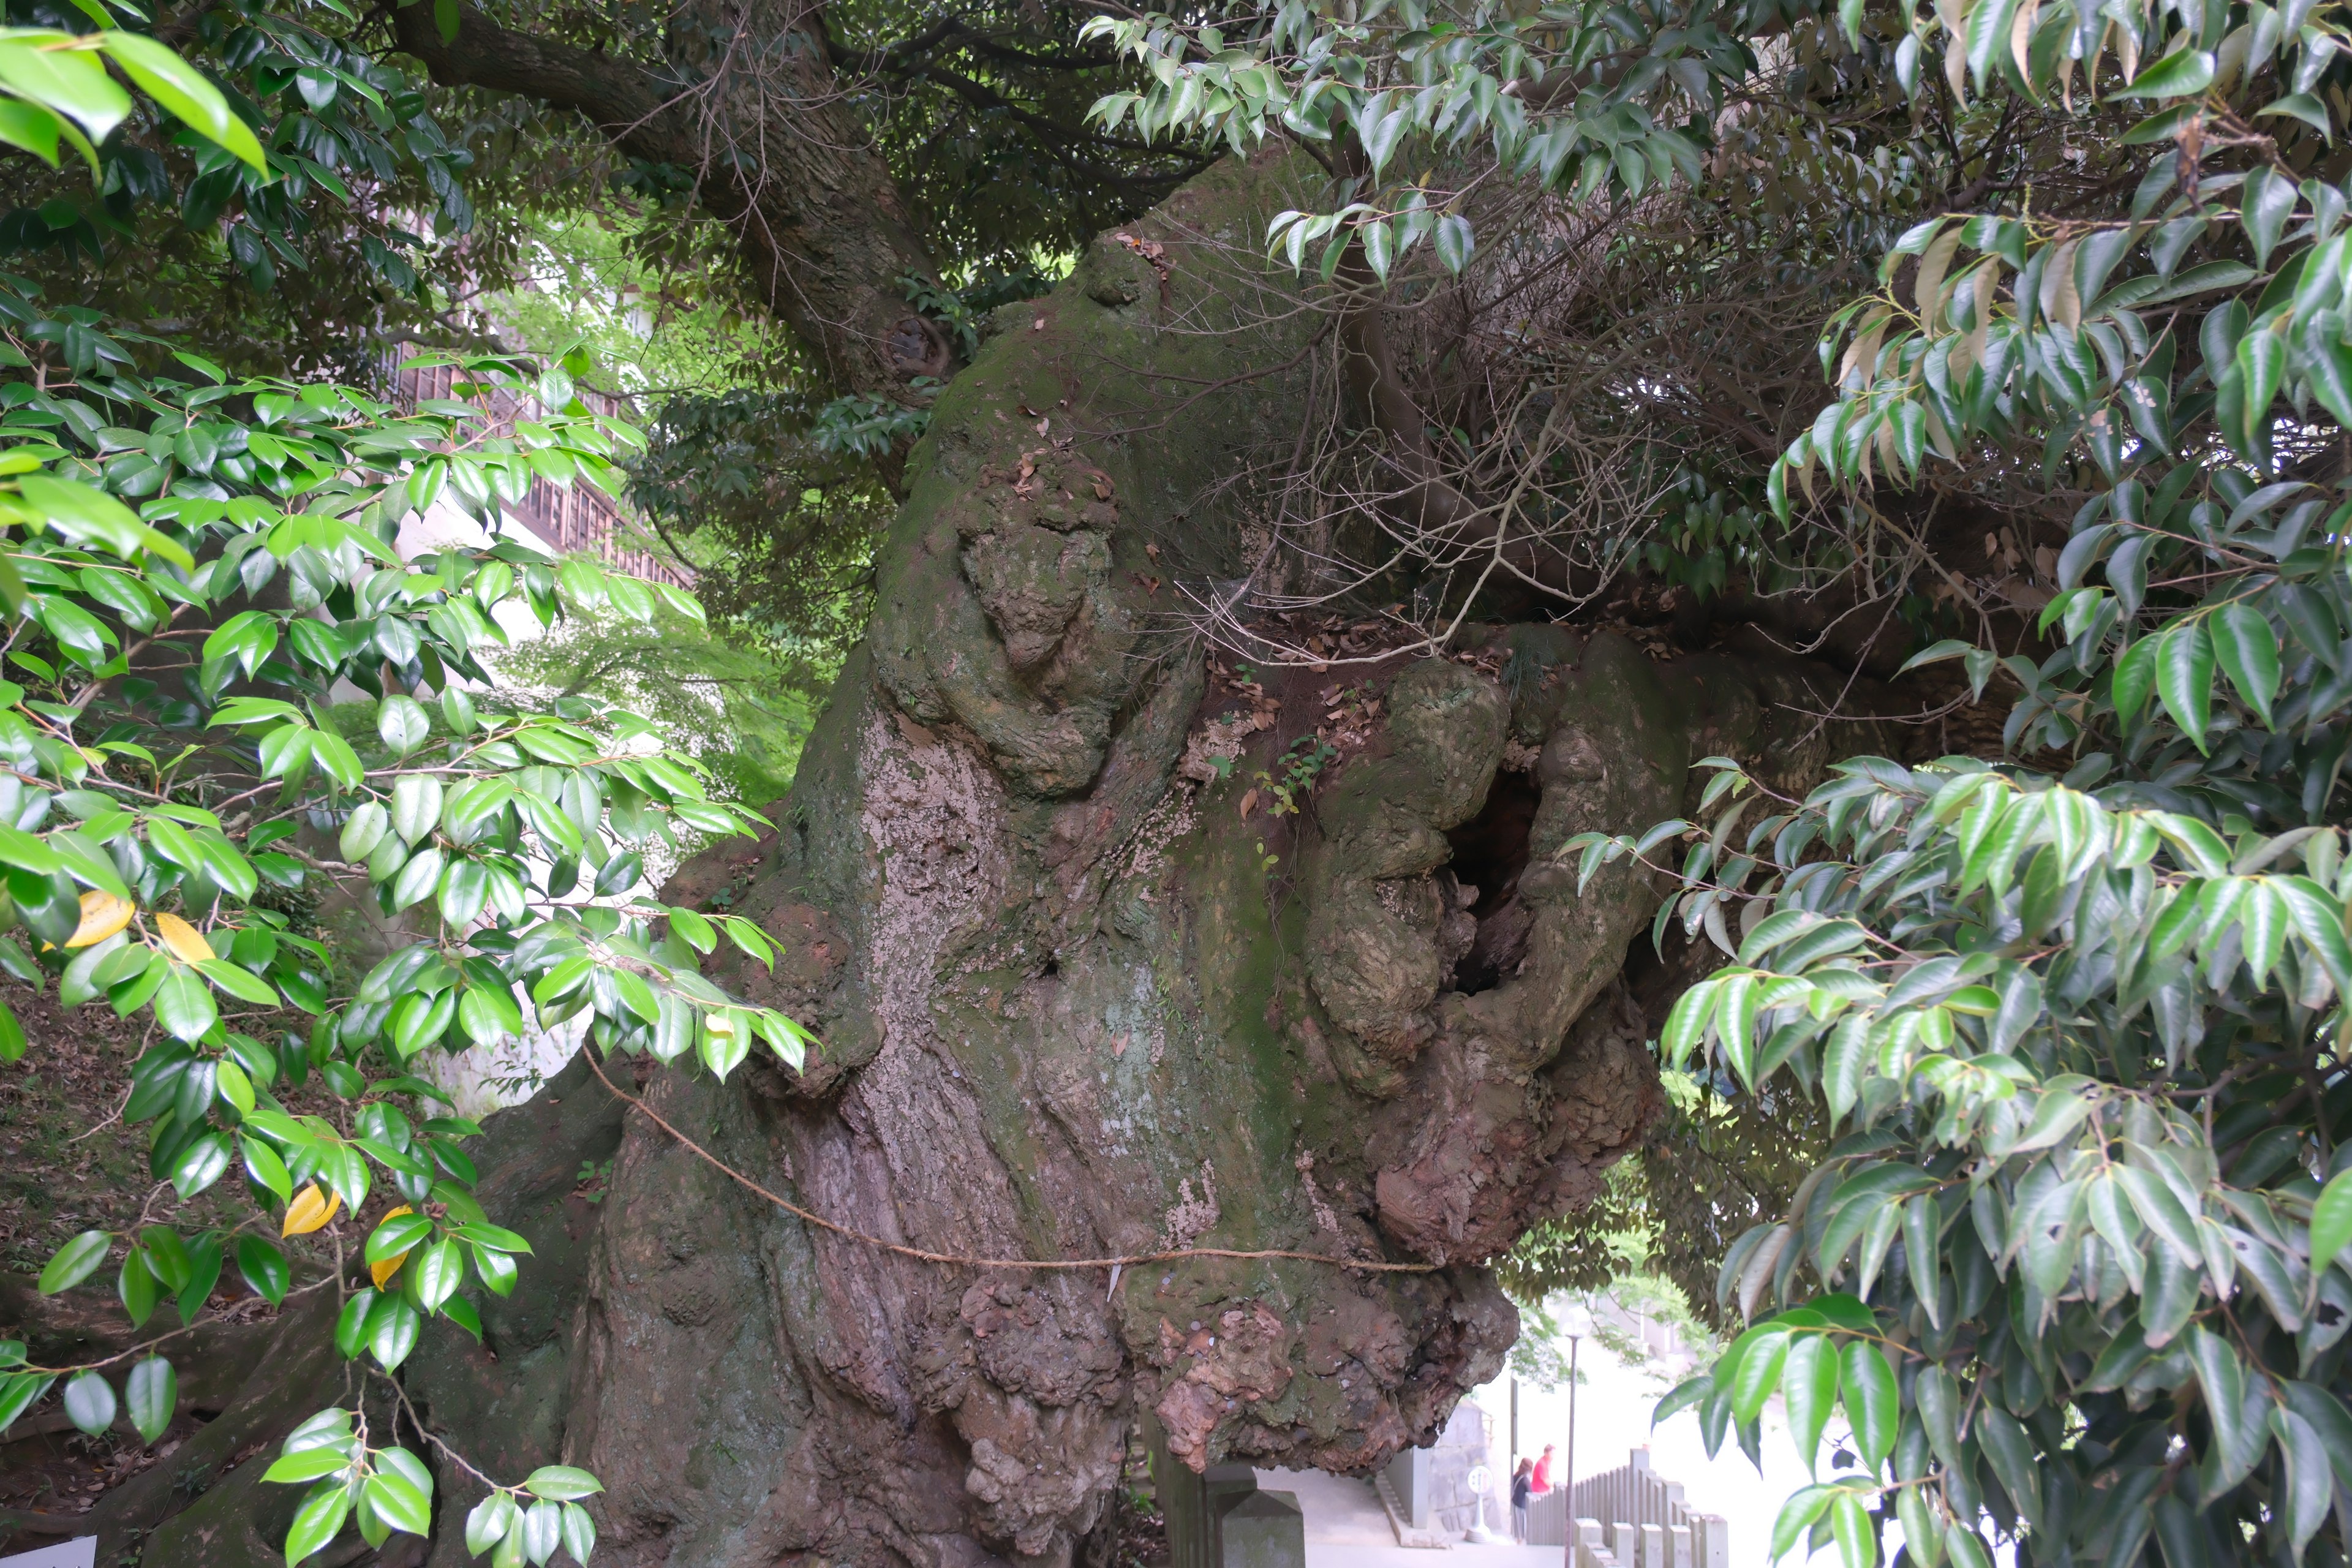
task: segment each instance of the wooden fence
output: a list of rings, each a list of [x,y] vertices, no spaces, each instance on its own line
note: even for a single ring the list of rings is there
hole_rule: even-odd
[[[1698,1512],[1686,1504],[1683,1485],[1664,1479],[1653,1469],[1648,1449],[1634,1448],[1624,1467],[1575,1482],[1572,1495],[1559,1489],[1529,1500],[1527,1539],[1530,1544],[1566,1546],[1571,1518],[1577,1526],[1577,1568],[1728,1568],[1728,1521],[1721,1516]]]

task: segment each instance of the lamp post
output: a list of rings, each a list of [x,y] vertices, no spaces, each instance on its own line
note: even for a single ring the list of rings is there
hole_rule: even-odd
[[[1561,1328],[1570,1343],[1570,1361],[1569,1372],[1569,1421],[1567,1441],[1564,1452],[1564,1471],[1561,1482],[1565,1541],[1563,1568],[1577,1568],[1578,1532],[1573,1494],[1576,1468],[1576,1440],[1579,1373],[1578,1363],[1581,1338],[1592,1331],[1592,1318],[1580,1305],[1571,1305],[1560,1319]]]

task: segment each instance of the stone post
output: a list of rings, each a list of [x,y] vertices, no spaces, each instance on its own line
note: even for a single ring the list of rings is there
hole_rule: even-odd
[[[1305,1568],[1303,1514],[1293,1492],[1253,1489],[1246,1492],[1234,1492],[1213,1500],[1223,1507],[1218,1530],[1220,1551],[1218,1568]]]

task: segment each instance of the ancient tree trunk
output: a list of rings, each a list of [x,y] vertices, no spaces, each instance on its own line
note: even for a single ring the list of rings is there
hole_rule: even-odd
[[[747,967],[727,981],[804,1019],[825,1041],[803,1077],[755,1068],[730,1081],[651,1074],[651,1105],[740,1171],[844,1225],[944,1254],[1050,1259],[1220,1247],[1427,1264],[1427,1272],[1372,1274],[1322,1261],[1190,1258],[1121,1271],[1046,1272],[921,1263],[805,1226],[750,1194],[632,1112],[578,1281],[541,1259],[536,1288],[577,1310],[491,1303],[488,1350],[443,1344],[410,1378],[431,1422],[506,1466],[560,1455],[603,1476],[604,1551],[619,1564],[1066,1563],[1098,1520],[1139,1412],[1155,1411],[1179,1456],[1361,1471],[1437,1428],[1463,1391],[1496,1373],[1516,1318],[1479,1266],[1530,1224],[1582,1203],[1658,1108],[1656,1077],[1620,970],[1654,895],[1621,870],[1580,895],[1554,853],[1571,834],[1671,816],[1693,756],[1732,752],[1789,779],[1819,766],[1820,744],[1774,735],[1774,696],[1753,668],[1655,665],[1623,641],[1544,626],[1498,629],[1465,659],[1405,658],[1234,691],[1181,631],[1171,581],[1231,579],[1244,570],[1227,480],[1298,398],[1290,371],[1313,324],[1252,269],[1253,240],[1294,169],[1223,164],[1127,236],[1103,237],[1050,300],[1005,310],[977,363],[945,394],[884,558],[878,620],[843,677],[771,839],[692,869],[673,892],[756,916],[789,950],[772,976]],[[1342,682],[1364,724],[1297,816],[1240,809],[1253,773],[1319,721]],[[500,1170],[548,1163],[509,1138]],[[576,1068],[551,1096],[605,1095]],[[433,1562],[464,1561],[453,1528]],[[445,1513],[469,1500],[450,1475]]]
[[[877,620],[841,679],[771,837],[689,867],[670,896],[754,916],[786,949],[773,973],[745,966],[722,979],[803,1019],[824,1042],[802,1076],[755,1064],[725,1083],[618,1060],[614,1079],[750,1179],[860,1232],[961,1258],[1072,1259],[1200,1249],[1307,1253],[1312,1258],[1192,1256],[1124,1268],[1047,1271],[922,1261],[806,1226],[696,1157],[576,1063],[533,1101],[494,1121],[484,1156],[484,1202],[537,1247],[517,1297],[482,1300],[486,1343],[431,1331],[404,1373],[426,1426],[498,1476],[561,1458],[601,1475],[599,1563],[627,1568],[1070,1564],[1101,1520],[1139,1415],[1153,1412],[1180,1457],[1363,1471],[1436,1431],[1464,1391],[1496,1374],[1517,1319],[1481,1266],[1529,1226],[1583,1204],[1657,1111],[1655,985],[1627,969],[1656,893],[1621,867],[1580,893],[1559,851],[1580,830],[1634,828],[1677,813],[1692,758],[1727,752],[1793,789],[1827,757],[1801,668],[1704,658],[1660,665],[1622,639],[1546,624],[1482,628],[1446,652],[1238,679],[1186,633],[1178,587],[1244,577],[1242,468],[1295,427],[1318,319],[1256,260],[1265,216],[1302,201],[1300,164],[1223,163],[1128,234],[1103,237],[1050,299],[1002,310],[976,363],[944,393],[882,562]],[[247,1512],[292,1508],[257,1479],[288,1425],[345,1386],[333,1356],[274,1362],[267,1396],[237,1394],[190,1506],[157,1487],[105,1518],[110,1553],[146,1531],[150,1562],[225,1568],[274,1560]],[[456,1568],[476,1484],[445,1462],[430,1562]],[[1339,752],[1282,814],[1276,756],[1320,726]],[[601,1204],[575,1180],[610,1161]]]

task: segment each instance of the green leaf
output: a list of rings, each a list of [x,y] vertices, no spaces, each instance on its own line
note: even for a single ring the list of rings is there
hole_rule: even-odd
[[[564,1550],[580,1564],[588,1564],[598,1535],[592,1517],[576,1503],[566,1503],[562,1510],[561,1535]]]
[[[1914,1396],[1921,1415],[1923,1426],[1937,1457],[1951,1468],[1958,1469],[1965,1461],[1959,1440],[1959,1395],[1952,1375],[1938,1364],[1922,1367],[1916,1379]]]
[[[42,473],[30,472],[20,475],[16,482],[22,498],[42,514],[48,525],[73,541],[100,547],[124,560],[133,560],[142,552],[173,562],[184,570],[193,570],[194,561],[184,547],[139,521],[138,517],[116,499],[88,485]]]
[[[240,1274],[256,1293],[275,1305],[282,1302],[290,1283],[290,1268],[283,1252],[274,1244],[262,1237],[248,1235],[238,1237],[236,1247],[236,1258]]]
[[[40,1273],[37,1286],[43,1295],[56,1295],[87,1279],[105,1260],[114,1237],[108,1232],[93,1230],[81,1233],[58,1250]]]
[[[2293,1554],[2300,1562],[2307,1545],[2324,1523],[2332,1503],[2333,1477],[2329,1455],[2323,1439],[2309,1423],[2289,1409],[2273,1407],[2269,1417],[2273,1432],[2278,1439],[2284,1460],[2284,1511]]]
[[[2310,1266],[2315,1275],[2328,1267],[2352,1240],[2352,1167],[2331,1177],[2315,1204],[2309,1229]]]
[[[412,1265],[417,1271],[415,1287],[421,1305],[428,1311],[436,1310],[451,1297],[463,1279],[465,1270],[463,1248],[456,1239],[446,1237],[427,1248]]]
[[[430,721],[421,705],[406,695],[394,694],[385,697],[379,708],[377,726],[379,736],[395,754],[405,755],[422,745],[430,733]],[[403,834],[413,841],[422,835]]]
[[[1450,214],[1438,218],[1432,237],[1436,256],[1448,273],[1459,276],[1466,266],[1475,248],[1475,237],[1468,219]]]
[[[2127,727],[2134,722],[2156,684],[2157,657],[2163,641],[2160,637],[2146,637],[2135,641],[2117,661],[2111,680],[2111,699],[2119,721]]]
[[[421,1315],[409,1302],[395,1296],[379,1294],[370,1308],[367,1323],[369,1351],[386,1372],[396,1370],[414,1348],[421,1330]]]
[[[1823,1091],[1835,1121],[1844,1119],[1855,1105],[1868,1065],[1870,1026],[1866,1017],[1850,1016],[1840,1020],[1832,1031],[1823,1054]]]
[[[212,83],[160,41],[144,35],[124,30],[100,34],[105,50],[143,90],[193,129],[238,157],[266,179],[271,174],[261,148],[251,129],[231,110],[225,98]]]
[[[176,1406],[177,1390],[176,1373],[171,1363],[160,1356],[150,1356],[135,1363],[127,1380],[125,1393],[131,1420],[143,1440],[152,1444],[161,1436],[169,1425]]]
[[[338,852],[344,861],[354,864],[364,862],[391,829],[390,816],[383,805],[371,801],[362,805],[353,810],[339,835]]]
[[[2208,723],[2215,659],[2206,621],[2201,618],[2170,627],[2163,634],[2156,658],[2157,687],[2165,707],[2176,723],[2202,752],[2207,750],[2204,736]]]
[[[290,1199],[292,1192],[291,1177],[278,1154],[264,1142],[249,1136],[240,1136],[239,1144],[247,1172],[255,1183],[284,1202]]]
[[[55,113],[16,99],[0,99],[0,141],[34,153],[53,168],[58,164],[58,145],[67,128]],[[21,594],[6,607],[12,612],[21,605]]]
[[[373,1265],[409,1251],[432,1235],[435,1226],[429,1217],[412,1212],[390,1216],[380,1222],[364,1247],[364,1259]]]
[[[485,1498],[468,1512],[465,1528],[465,1542],[469,1553],[478,1555],[498,1543],[520,1521],[520,1511],[509,1493],[494,1492]]]
[[[1772,1321],[1747,1331],[1730,1352],[1738,1357],[1728,1391],[1734,1414],[1742,1422],[1755,1420],[1772,1394],[1778,1389],[1790,1347],[1790,1334],[1786,1325]]]
[[[2038,1528],[2042,1522],[2042,1488],[2033,1443],[2020,1422],[2007,1410],[1989,1402],[1980,1406],[1974,1416],[1973,1430],[2004,1489]]]
[[[526,1238],[512,1231],[484,1223],[470,1223],[460,1226],[457,1233],[464,1239],[498,1252],[530,1255],[532,1249]]]
[[[583,1469],[562,1466],[545,1466],[534,1470],[522,1483],[522,1489],[536,1497],[556,1501],[569,1501],[599,1493],[604,1489],[593,1475]]]
[[[2167,56],[2142,69],[2128,87],[2110,95],[2117,99],[2180,97],[2203,92],[2213,81],[2216,70],[2215,56],[2210,51],[2183,49]]]
[[[350,1468],[352,1458],[341,1446],[322,1446],[299,1449],[286,1454],[272,1464],[262,1477],[264,1481],[281,1483],[302,1483],[343,1471]]]
[[[102,1435],[111,1426],[118,1410],[116,1394],[108,1381],[97,1371],[83,1371],[67,1381],[63,1394],[64,1410],[69,1420],[81,1431],[93,1436]]]
[[[517,1534],[522,1548],[534,1563],[544,1563],[561,1544],[561,1505],[551,1501],[542,1500],[534,1503],[525,1513],[522,1528]]]
[[[423,1536],[431,1530],[431,1507],[428,1496],[407,1478],[386,1472],[380,1472],[370,1479],[364,1487],[364,1496],[383,1521],[397,1531]]]
[[[1828,1509],[1839,1493],[1839,1488],[1815,1485],[1801,1489],[1785,1501],[1776,1518],[1769,1539],[1768,1563],[1776,1563],[1794,1549],[1799,1540]]]
[[[1721,993],[1718,982],[1703,981],[1686,989],[1674,1005],[1661,1035],[1660,1054],[1668,1066],[1679,1068],[1687,1062],[1702,1040],[1714,1016]]]
[[[321,1488],[308,1498],[297,1513],[285,1543],[285,1555],[290,1568],[326,1547],[340,1531],[351,1506],[351,1493],[340,1484]]]
[[[2332,144],[2333,125],[2326,106],[2309,92],[2296,92],[2279,99],[2255,110],[2254,118],[2281,115],[2295,118],[2310,127]]]
[[[282,1004],[277,992],[265,982],[235,963],[223,958],[199,963],[195,967],[223,991],[241,1000],[263,1006],[276,1006]]]
[[[42,1398],[56,1379],[51,1375],[34,1372],[0,1375],[0,1433],[5,1433],[13,1423]]]
[[[1869,1514],[1860,1496],[1853,1490],[1840,1489],[1829,1509],[1832,1537],[1838,1546],[1843,1568],[1872,1568],[1877,1560],[1875,1533],[1871,1528]]]
[[[1955,1519],[1947,1525],[1944,1544],[1946,1552],[1955,1568],[1993,1568],[1992,1559],[1979,1533]]]
[[[362,765],[356,754],[341,737],[329,731],[321,730],[312,732],[311,748],[313,756],[331,777],[345,789],[358,788],[363,775]]]
[[[189,1042],[202,1037],[217,1020],[217,1010],[208,988],[194,972],[173,963],[157,989],[152,1004],[157,1020],[173,1037]]]
[[[2272,727],[2272,704],[2279,687],[2281,673],[2278,643],[2274,630],[2266,617],[2243,600],[2225,604],[2210,616],[2212,646],[2221,667],[2241,696],[2266,729]]]
[[[1866,1340],[1849,1340],[1840,1356],[1842,1397],[1859,1452],[1867,1470],[1874,1475],[1893,1452],[1901,1415],[1898,1383],[1881,1347]]]
[[[1809,1472],[1814,1474],[1821,1436],[1837,1398],[1840,1382],[1840,1357],[1825,1334],[1815,1333],[1791,1334],[1782,1370],[1782,1387],[1791,1438]]]
[[[2191,1327],[2188,1336],[2189,1351],[2213,1427],[2201,1476],[2210,1497],[2231,1489],[2252,1473],[2267,1446],[2267,1431],[2247,1419],[2247,1388],[2244,1366],[2234,1345],[2203,1327]]]

